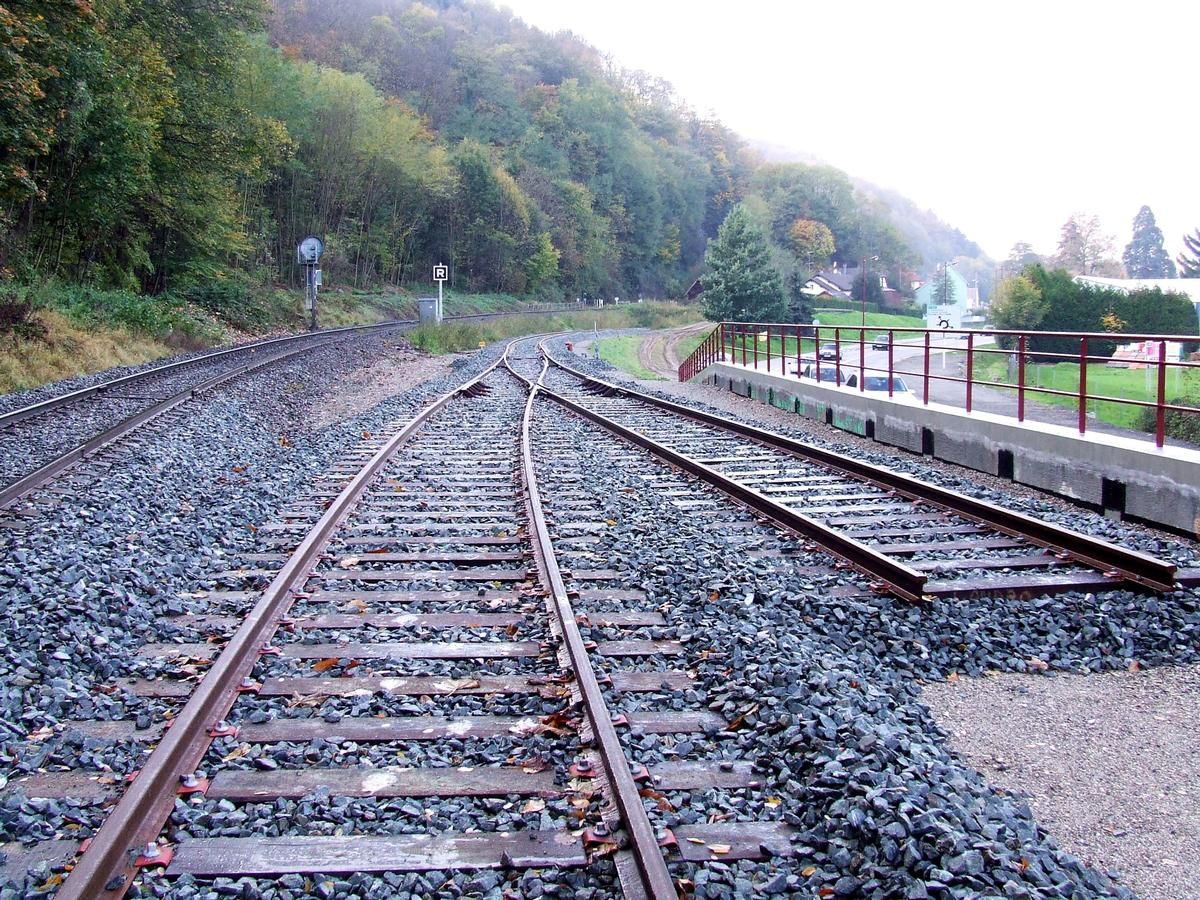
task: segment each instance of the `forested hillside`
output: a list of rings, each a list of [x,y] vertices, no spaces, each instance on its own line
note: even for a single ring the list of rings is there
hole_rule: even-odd
[[[190,303],[224,316],[265,285],[296,285],[295,243],[308,232],[326,237],[326,285],[387,291],[424,281],[433,262],[447,262],[458,289],[541,297],[678,295],[702,272],[705,247],[733,205],[743,201],[767,228],[777,257],[796,276],[827,262],[878,253],[887,264],[921,266],[926,241],[912,243],[883,198],[867,195],[830,166],[762,165],[734,133],[684,106],[656,77],[613,69],[591,46],[568,34],[546,35],[485,2],[389,0],[236,0],[185,2],[0,0],[0,265],[10,284],[81,284]],[[796,221],[823,223],[831,231],[833,249],[796,240]]]

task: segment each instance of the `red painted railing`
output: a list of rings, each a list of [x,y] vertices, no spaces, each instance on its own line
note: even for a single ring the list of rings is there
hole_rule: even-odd
[[[1178,387],[1180,380],[1190,381],[1190,391],[1200,393],[1200,360],[1167,359],[1168,344],[1200,344],[1200,336],[1091,333],[946,330],[800,325],[796,324],[724,322],[717,325],[679,368],[679,381],[688,381],[716,362],[726,362],[779,375],[799,377],[805,367],[811,365],[811,378],[828,386],[841,385],[850,377],[842,361],[843,349],[857,350],[858,358],[853,367],[857,389],[865,392],[867,373],[886,375],[888,395],[893,396],[896,376],[921,378],[921,402],[929,404],[931,382],[945,382],[965,385],[964,408],[970,413],[975,405],[975,387],[980,386],[1015,392],[1015,418],[1024,422],[1030,395],[1073,399],[1079,433],[1086,433],[1089,403],[1109,403],[1153,410],[1155,442],[1158,447],[1164,446],[1166,416],[1171,412],[1200,416],[1200,406],[1166,402],[1168,374],[1175,371],[1178,393],[1188,396],[1189,387]],[[1147,378],[1155,381],[1152,400],[1140,400],[1088,392],[1087,365],[1111,364],[1148,369]],[[1077,383],[1072,390],[1030,385],[1027,375],[1033,361],[1040,363],[1068,362],[1077,364]],[[1122,360],[1089,352],[1089,343],[1140,343],[1148,350],[1139,357]],[[1014,383],[977,378],[981,363],[1002,356],[1016,370]],[[931,362],[933,351],[943,352],[943,370],[947,353],[965,353],[964,375],[935,372]],[[1069,353],[1028,350],[1033,337],[1077,341],[1078,352]],[[897,346],[916,348],[921,360],[920,370],[896,369]],[[886,334],[886,356],[873,357],[868,366],[868,343],[879,343]],[[979,344],[985,336],[1003,339],[1012,349]],[[830,345],[823,361],[820,348]]]

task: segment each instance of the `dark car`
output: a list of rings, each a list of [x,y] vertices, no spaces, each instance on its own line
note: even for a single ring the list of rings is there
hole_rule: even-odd
[[[844,374],[839,378],[839,374],[837,370],[834,366],[821,366],[819,374],[819,380],[815,363],[808,362],[804,367],[799,374],[801,378],[806,378],[818,380],[821,382],[838,384],[846,382]]]
[[[872,350],[887,350],[892,342],[892,337],[891,333],[877,335],[873,338],[871,346]]]
[[[840,358],[838,347],[835,343],[822,344],[819,350],[819,357],[823,360],[839,360]]]

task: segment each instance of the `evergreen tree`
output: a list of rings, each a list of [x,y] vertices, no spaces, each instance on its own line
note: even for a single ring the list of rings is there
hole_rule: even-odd
[[[1200,278],[1200,228],[1192,235],[1184,235],[1183,240],[1186,249],[1177,258],[1179,269],[1179,276],[1183,278]]]
[[[708,272],[703,276],[704,289],[702,308],[708,319],[716,321],[779,321],[786,311],[780,276],[771,261],[768,245],[764,234],[754,227],[746,210],[739,205],[730,212],[721,226],[715,239],[710,242],[705,257]]]
[[[1152,212],[1148,206],[1142,206],[1133,222],[1133,232],[1131,241],[1125,248],[1122,259],[1128,277],[1149,279],[1174,278],[1176,274],[1175,267],[1163,246],[1163,235],[1156,223]]]
[[[948,266],[944,266],[938,276],[932,292],[931,302],[933,306],[944,306],[954,304],[956,295],[955,284],[950,278]]]

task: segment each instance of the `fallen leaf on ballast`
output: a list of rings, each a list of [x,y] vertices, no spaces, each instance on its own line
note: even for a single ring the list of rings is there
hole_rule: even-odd
[[[1036,657],[1031,657],[1026,661],[1029,667],[1038,671],[1046,671],[1049,667],[1048,663]]]
[[[313,670],[317,672],[323,672],[327,671],[338,664],[338,658],[323,658],[313,665]]]
[[[352,568],[360,563],[360,558],[356,556],[349,556],[340,560],[338,564],[342,568],[347,569]]]
[[[715,854],[728,854],[732,849],[731,845],[725,844],[709,844],[708,847],[709,851]]]
[[[545,800],[535,798],[529,800],[521,807],[521,811],[523,814],[528,813],[540,812],[544,810],[546,806]]]

